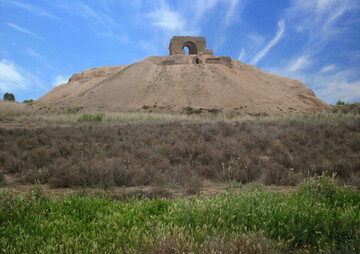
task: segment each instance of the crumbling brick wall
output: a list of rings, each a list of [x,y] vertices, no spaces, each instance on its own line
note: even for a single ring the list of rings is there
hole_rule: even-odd
[[[188,47],[189,50],[189,54],[201,54],[199,55],[206,54],[213,55],[213,51],[211,50],[206,49],[206,38],[204,37],[179,36],[173,36],[170,42],[169,48],[170,54],[171,55],[175,55],[179,54],[181,55],[185,55],[185,51],[184,47]]]
[[[206,63],[209,64],[222,64],[226,65],[231,66],[231,58],[226,56],[222,56],[218,57],[211,57],[206,59]]]

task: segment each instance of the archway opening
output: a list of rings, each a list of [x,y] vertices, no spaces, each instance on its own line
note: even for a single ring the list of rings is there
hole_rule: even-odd
[[[189,55],[190,53],[189,54],[189,49],[186,45],[186,47],[184,47],[185,53],[185,55]]]
[[[182,48],[183,50],[186,46],[188,48],[189,52],[189,54],[198,54],[198,50],[196,46],[193,42],[189,41],[188,41],[184,43]]]

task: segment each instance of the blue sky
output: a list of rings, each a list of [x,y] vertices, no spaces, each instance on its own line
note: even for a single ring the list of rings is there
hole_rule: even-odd
[[[153,55],[168,55],[168,47],[171,36],[176,35],[207,36],[207,49],[213,49],[215,55],[225,55],[248,64],[253,64],[266,71],[300,80],[312,89],[318,97],[333,105],[339,99],[349,102],[360,101],[360,0],[183,0],[179,1],[161,0],[31,0],[0,0],[0,93],[10,92],[14,93],[17,101],[39,98],[55,86],[66,81],[74,73],[99,66],[129,64]]]

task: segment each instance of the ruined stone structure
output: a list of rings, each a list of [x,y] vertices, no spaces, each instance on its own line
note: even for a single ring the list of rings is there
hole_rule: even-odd
[[[166,66],[186,64],[191,64],[195,65],[202,64],[218,64],[225,65],[231,67],[232,65],[231,58],[227,56],[213,56],[213,50],[206,49],[206,37],[177,36],[173,36],[170,42],[169,49],[170,55],[159,64]],[[185,56],[185,47],[188,47],[189,51],[189,56]]]
[[[205,62],[208,64],[221,64],[229,66],[231,66],[231,58],[227,56],[221,56],[217,57],[211,57],[207,58]]]
[[[210,50],[206,49],[206,38],[204,37],[179,36],[173,36],[170,42],[169,48],[170,54],[171,55],[185,55],[185,48],[186,46],[189,50],[189,54],[208,55],[213,55],[213,50]]]

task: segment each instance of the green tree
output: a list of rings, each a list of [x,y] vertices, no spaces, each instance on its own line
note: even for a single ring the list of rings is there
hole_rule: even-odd
[[[345,105],[345,102],[340,100],[338,100],[336,104],[337,106],[344,105]]]
[[[13,93],[5,93],[3,99],[5,101],[15,101],[15,97]]]

